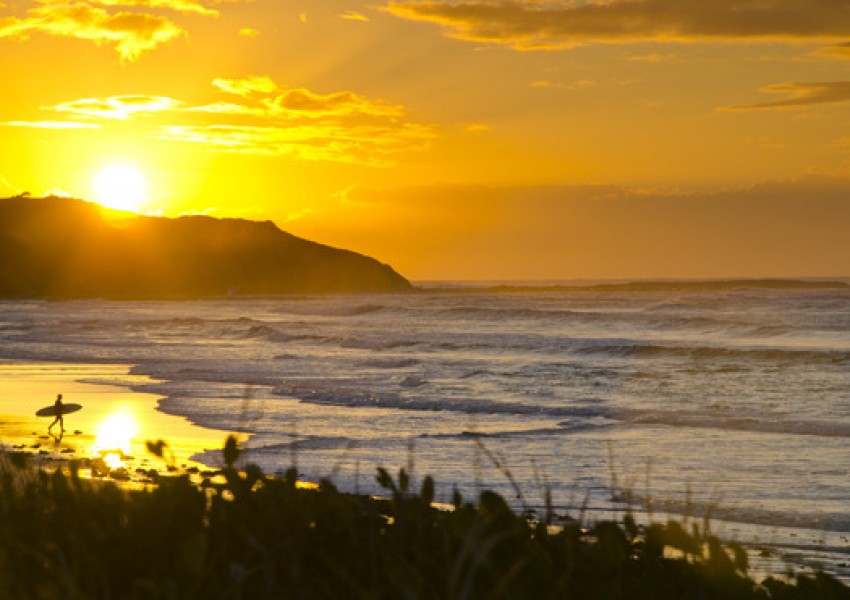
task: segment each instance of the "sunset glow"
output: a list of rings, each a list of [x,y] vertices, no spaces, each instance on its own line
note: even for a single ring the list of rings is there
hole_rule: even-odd
[[[850,161],[846,128],[850,99],[847,68],[850,21],[843,5],[800,0],[686,3],[668,0],[518,2],[435,0],[326,0],[311,7],[244,0],[79,1],[28,0],[0,5],[0,75],[11,87],[0,105],[0,196],[59,190],[115,208],[174,216],[185,213],[273,221],[292,234],[377,257],[411,279],[531,279],[768,276],[833,276],[846,274],[850,258],[844,234],[850,223]]]
[[[0,573],[26,571],[7,596],[124,598],[132,592],[180,597],[605,597],[619,593],[654,598],[690,593],[778,600],[816,589],[838,598],[832,574],[850,583],[850,368],[850,0],[0,0],[0,381],[5,397],[0,429],[0,480],[32,455],[32,493],[10,488],[10,547],[0,546]],[[314,494],[293,494],[297,479],[320,482]],[[29,511],[18,510],[17,496],[38,498]],[[5,400],[11,379],[21,380],[15,401]],[[96,481],[77,486],[77,469]],[[663,545],[682,550],[671,563]],[[530,550],[513,558],[502,546]]]
[[[118,410],[107,417],[96,427],[96,438],[92,448],[92,455],[101,457],[110,469],[125,467],[124,458],[131,455],[131,441],[138,431],[138,425],[133,415],[127,411]]]

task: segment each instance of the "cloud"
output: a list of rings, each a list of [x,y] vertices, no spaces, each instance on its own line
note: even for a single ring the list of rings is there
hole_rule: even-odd
[[[325,160],[374,166],[393,165],[392,155],[402,152],[423,150],[434,136],[432,127],[403,121],[404,111],[401,106],[373,100],[348,90],[322,94],[303,88],[282,87],[266,76],[241,79],[216,79],[212,84],[222,92],[242,98],[242,102],[221,102],[186,108],[187,112],[204,113],[226,121],[206,124],[171,125],[162,128],[155,136],[160,139],[202,144],[214,150],[241,153],[279,155],[308,160]]]
[[[224,102],[216,102],[214,103],[187,108],[188,111],[223,115],[248,115],[261,117],[266,115],[266,110],[263,108],[251,107],[239,104]]]
[[[303,88],[291,88],[264,102],[272,114],[295,114],[314,117],[336,115],[366,114],[371,115],[393,117],[399,117],[403,115],[403,110],[401,106],[388,104],[369,100],[362,96],[350,91],[335,92],[328,94],[318,94]]]
[[[618,186],[593,185],[559,186],[514,186],[436,185],[417,188],[377,189],[355,188],[347,195],[349,209],[341,203],[326,212],[308,216],[299,231],[333,233],[339,243],[373,255],[394,256],[396,267],[418,278],[495,279],[563,279],[570,278],[779,277],[802,276],[834,277],[850,275],[850,245],[846,236],[850,226],[850,179],[811,176],[795,181],[780,181],[714,193],[636,190]]]
[[[194,126],[166,126],[155,137],[159,139],[202,144],[216,150],[236,153],[277,155],[306,160],[320,160],[358,164],[377,167],[391,166],[394,162],[389,156],[399,152],[423,149],[433,136],[431,129],[425,126],[414,124],[389,125],[349,124],[328,124],[319,125],[277,126],[271,125],[259,126],[216,125]]]
[[[349,11],[339,15],[339,17],[346,20],[350,20],[364,22],[369,22],[370,20],[369,18],[361,13],[354,11]]]
[[[17,127],[26,127],[44,129],[101,129],[100,125],[92,123],[85,123],[70,121],[12,121],[3,123],[2,126]]]
[[[650,54],[634,55],[629,55],[626,59],[632,62],[636,62],[657,63],[670,61],[676,58],[676,53],[670,53],[666,54],[658,53],[648,53]]]
[[[604,43],[654,41],[759,40],[785,40],[847,37],[850,33],[850,13],[844,0],[610,0],[603,2],[570,2],[563,0],[543,3],[537,0],[514,0],[453,2],[448,0],[432,1],[392,0],[385,9],[401,18],[431,22],[443,26],[451,37],[465,40],[506,44],[521,50],[568,48],[588,43]]]
[[[252,38],[257,37],[262,34],[259,30],[252,28],[241,28],[238,33],[242,36]]]
[[[256,93],[268,93],[277,90],[277,85],[268,77],[263,76],[261,77],[253,77],[241,79],[230,79],[218,78],[213,81],[214,86],[224,92],[243,97],[248,97]]]
[[[75,116],[91,118],[100,118],[125,120],[138,113],[153,113],[177,108],[182,103],[174,99],[162,96],[136,95],[111,96],[103,99],[93,98],[83,99],[59,104],[51,109],[56,111],[70,113]]]
[[[38,6],[28,11],[26,18],[9,17],[0,21],[0,38],[11,37],[25,38],[33,33],[45,33],[51,35],[75,38],[113,45],[124,63],[134,61],[143,53],[185,34],[184,30],[165,17],[142,13],[120,12],[112,14],[102,9],[80,2],[57,4],[43,2]]]
[[[846,43],[836,44],[823,47],[813,53],[817,55],[846,59],[850,58],[850,42]]]
[[[136,7],[162,9],[168,9],[180,12],[193,13],[210,16],[219,16],[218,11],[209,8],[199,3],[188,0],[87,0],[88,4],[112,7]],[[45,4],[67,4],[67,0],[41,0]]]
[[[150,137],[180,142],[202,144],[214,151],[275,155],[311,160],[325,160],[373,166],[393,165],[393,155],[403,152],[419,151],[427,147],[436,134],[431,126],[404,121],[404,107],[365,97],[348,90],[322,94],[303,88],[287,88],[278,85],[268,77],[257,76],[243,79],[215,79],[212,86],[231,97],[239,97],[234,101],[219,101],[192,106],[171,97],[151,95],[126,95],[101,98],[86,98],[62,103],[42,110],[65,113],[82,120],[128,120],[141,115],[160,113],[156,126],[146,130]],[[51,128],[100,127],[89,122],[17,121],[5,125]]]
[[[835,81],[831,82],[800,83],[792,82],[770,85],[759,91],[770,93],[783,93],[789,95],[787,99],[761,103],[724,107],[720,110],[734,111],[758,109],[787,109],[803,107],[817,104],[846,102],[850,100],[850,81]]]
[[[214,79],[213,86],[226,93],[246,98],[266,95],[261,101],[268,115],[289,116],[305,116],[316,117],[334,115],[366,114],[384,116],[399,117],[403,115],[403,109],[399,106],[369,100],[362,96],[350,91],[335,92],[327,94],[319,94],[303,88],[282,88],[267,76],[240,79]],[[234,113],[246,114],[255,110],[247,110],[239,105],[229,104]]]
[[[530,87],[540,89],[553,89],[576,90],[588,89],[598,85],[597,81],[586,79],[582,79],[572,82],[554,82],[550,80],[536,80],[530,83]]]

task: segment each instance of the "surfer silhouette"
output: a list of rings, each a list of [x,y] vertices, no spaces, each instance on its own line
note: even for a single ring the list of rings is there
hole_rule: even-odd
[[[62,402],[62,395],[58,394],[54,404],[55,412],[55,419],[48,428],[48,432],[50,433],[54,425],[58,422],[60,425],[60,429],[63,434],[64,432],[64,425],[63,412],[64,406]]]

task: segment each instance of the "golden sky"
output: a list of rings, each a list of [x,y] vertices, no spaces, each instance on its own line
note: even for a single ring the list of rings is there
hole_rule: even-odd
[[[849,276],[850,268],[850,9],[846,0],[434,0],[0,0],[0,196],[54,192],[95,200],[115,186],[130,185],[124,197],[142,212],[169,215],[196,213],[272,220],[291,233],[376,256],[412,279],[534,279],[682,277]]]

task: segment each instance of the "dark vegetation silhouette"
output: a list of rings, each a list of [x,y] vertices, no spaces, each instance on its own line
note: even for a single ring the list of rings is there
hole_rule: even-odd
[[[168,298],[293,293],[405,291],[411,289],[411,284],[389,266],[363,255],[304,240],[281,230],[270,221],[260,222],[238,219],[220,219],[204,216],[188,216],[177,218],[145,217],[117,211],[107,211],[92,203],[70,198],[36,198],[20,197],[0,199],[0,297],[25,298]]]
[[[628,514],[622,522],[607,521],[585,526],[575,521],[550,529],[550,516],[536,523],[514,512],[500,495],[485,490],[474,505],[455,492],[452,511],[433,508],[434,481],[426,476],[417,491],[403,468],[395,478],[386,469],[378,469],[378,481],[388,496],[382,499],[340,493],[330,481],[322,481],[318,489],[299,489],[294,468],[281,477],[267,477],[256,465],[236,469],[240,448],[233,436],[223,446],[224,469],[198,483],[185,474],[158,477],[158,484],[141,491],[125,490],[112,483],[80,479],[75,463],[51,473],[28,466],[28,455],[12,453],[0,457],[0,599],[37,598],[359,598],[508,599],[723,599],[842,600],[850,598],[850,589],[829,575],[817,573],[756,581],[748,576],[748,555],[738,544],[725,544],[695,523],[672,521],[641,526]],[[167,444],[158,440],[147,445],[152,452],[168,460]]]

